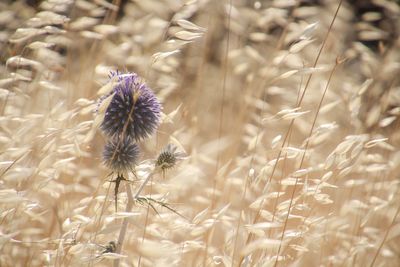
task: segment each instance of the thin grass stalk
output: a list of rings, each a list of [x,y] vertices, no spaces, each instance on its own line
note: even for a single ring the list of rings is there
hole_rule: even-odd
[[[326,34],[320,49],[314,62],[313,67],[315,68],[318,62],[323,49],[325,46],[328,37],[332,29],[334,22],[335,21],[343,0],[340,0],[340,1],[337,8],[331,23]],[[296,107],[300,107],[306,92],[311,80],[313,74],[311,73],[309,76],[305,85],[305,87],[297,104]],[[288,131],[285,135],[281,148],[278,154],[277,158],[281,158],[280,157],[282,153],[282,150],[286,143],[286,141],[289,135],[289,131],[292,129],[295,119],[292,119],[289,126]],[[272,180],[278,163],[278,161],[275,162],[270,178],[266,184],[265,185],[263,192],[267,191],[267,187]],[[261,209],[264,203],[264,201],[263,200],[260,204],[258,209],[253,223],[257,223],[260,217],[260,215]],[[247,239],[246,244],[247,245],[251,240],[253,235],[250,233]],[[244,256],[243,255],[240,261],[240,264],[244,261]]]
[[[220,141],[222,134],[222,123],[223,121],[226,92],[226,82],[228,63],[228,55],[230,43],[230,30],[231,20],[232,4],[232,0],[229,0],[228,23],[227,40],[225,50],[225,55],[223,69],[222,94],[222,98],[220,106],[219,114],[218,135],[218,140]],[[216,203],[216,199],[215,192],[217,185],[217,175],[220,163],[220,150],[218,150],[217,155],[215,170],[215,176],[213,180],[213,186],[211,200],[211,211],[215,208]],[[208,254],[208,240],[210,239],[213,226],[207,232],[204,238],[206,245],[204,253],[203,261],[203,265],[205,267]],[[217,145],[220,146],[220,144]]]
[[[298,169],[302,168],[304,162],[305,156],[307,152],[310,139],[314,130],[315,125],[324,99],[330,84],[332,78],[334,73],[335,73],[336,68],[340,62],[337,60],[335,65],[331,72],[324,91],[320,101],[310,130],[309,137],[306,142],[303,154]],[[294,184],[292,192],[288,209],[284,225],[281,236],[280,244],[278,250],[274,266],[277,266],[281,248],[286,230],[289,217],[293,203],[294,196],[296,191],[299,179],[299,177],[296,177],[295,184]]]
[[[236,229],[235,230],[235,236],[233,249],[232,254],[232,264],[231,266],[233,267],[235,262],[235,253],[236,253],[238,237],[241,224],[241,217],[243,209],[241,208],[239,211],[239,212]],[[247,192],[249,181],[249,173],[246,177],[245,182],[245,186],[241,199],[242,203],[245,199],[245,197]]]
[[[374,255],[373,259],[370,265],[368,266],[372,267],[374,266],[376,261],[383,246],[386,241],[387,238],[390,230],[391,230],[395,223],[397,217],[400,212],[400,207],[399,205],[394,216],[393,217],[392,221],[389,227],[387,228],[383,238],[375,254]]]
[[[142,243],[144,242],[146,234],[146,231],[148,223],[149,217],[150,205],[147,206],[147,207],[145,220],[143,232],[142,239]],[[143,256],[139,255],[137,266],[140,267],[141,263],[141,259],[142,257]],[[150,196],[151,198],[152,188],[152,183],[150,183]],[[164,176],[164,171],[163,174]]]
[[[99,215],[98,216],[97,221],[96,228],[100,228],[101,223],[103,215],[104,215],[107,205],[107,201],[111,187],[111,182],[110,182],[106,192],[105,199],[103,204]],[[97,232],[95,232],[93,238],[94,239],[90,241],[95,244],[97,236]],[[97,193],[101,185],[101,183],[99,183],[99,185],[96,190],[94,194],[98,194]],[[94,264],[91,260],[91,262],[89,262],[89,266],[91,266]],[[94,254],[90,255],[93,256],[93,255]]]

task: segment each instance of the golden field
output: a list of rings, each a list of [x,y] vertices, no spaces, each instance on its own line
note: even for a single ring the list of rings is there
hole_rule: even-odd
[[[9,1],[0,2],[0,266],[372,266],[400,266],[400,77],[400,6],[398,1],[383,0],[359,1],[327,0],[323,1],[169,0],[83,0]],[[154,92],[163,106],[160,126],[154,135],[139,142],[140,161],[123,175],[130,181],[121,181],[116,199],[115,190],[117,174],[104,165],[102,154],[107,139],[100,129],[99,100],[110,85],[109,72],[116,71],[137,73]],[[186,155],[164,172],[155,171],[154,161],[169,142]]]

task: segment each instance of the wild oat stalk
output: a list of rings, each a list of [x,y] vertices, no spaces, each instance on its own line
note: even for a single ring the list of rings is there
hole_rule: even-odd
[[[253,265],[340,266],[398,266],[400,239],[399,223],[400,121],[399,65],[400,7],[396,1],[345,1],[212,1],[110,1],[0,0],[0,266],[95,266],[123,265],[125,257],[141,266]],[[178,160],[184,158],[181,147],[190,152],[190,158],[175,168]],[[179,212],[185,215],[185,220],[165,199],[170,203],[180,203]],[[134,205],[147,206],[147,213]],[[338,57],[346,59],[336,66]]]

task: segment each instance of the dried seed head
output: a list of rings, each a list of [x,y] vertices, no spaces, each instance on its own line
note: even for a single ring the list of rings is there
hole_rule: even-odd
[[[117,72],[111,72],[111,78],[117,77],[117,82],[110,93],[113,94],[111,101],[106,109],[104,119],[100,127],[105,134],[110,137],[119,137],[123,138],[128,137],[137,141],[139,141],[153,134],[160,122],[161,106],[155,95],[149,87],[141,81],[137,74],[133,73],[121,74]]]
[[[115,253],[116,249],[116,242],[114,241],[110,241],[105,247],[104,251],[100,254],[109,253]]]
[[[177,147],[176,146],[172,144],[168,144],[161,152],[158,157],[155,164],[156,167],[159,168],[164,171],[171,168],[175,166],[177,162],[185,157],[185,153],[180,151],[177,151]]]
[[[112,170],[117,172],[121,172],[131,170],[134,165],[137,164],[140,152],[137,144],[132,142],[131,139],[127,138],[121,139],[116,138],[109,140],[106,144],[104,148],[103,155],[103,160],[105,165]]]

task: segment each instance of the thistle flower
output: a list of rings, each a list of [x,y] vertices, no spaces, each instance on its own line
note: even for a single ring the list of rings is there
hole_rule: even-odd
[[[157,158],[155,164],[156,168],[160,168],[163,172],[175,166],[177,162],[185,157],[185,153],[180,151],[177,151],[178,147],[172,144],[168,144],[161,152]]]
[[[110,78],[117,77],[117,83],[113,88],[110,94],[113,94],[112,98],[106,109],[104,119],[99,128],[109,137],[128,137],[134,140],[139,141],[153,134],[160,122],[161,106],[155,95],[149,87],[141,81],[137,74],[133,73],[121,74],[118,72],[112,72]],[[103,97],[100,102],[105,98]]]
[[[103,153],[103,158],[104,164],[112,170],[118,172],[118,173],[129,170],[137,163],[139,156],[139,147],[135,142],[134,144],[130,138],[125,138],[121,139],[116,138],[109,140],[106,144]]]

